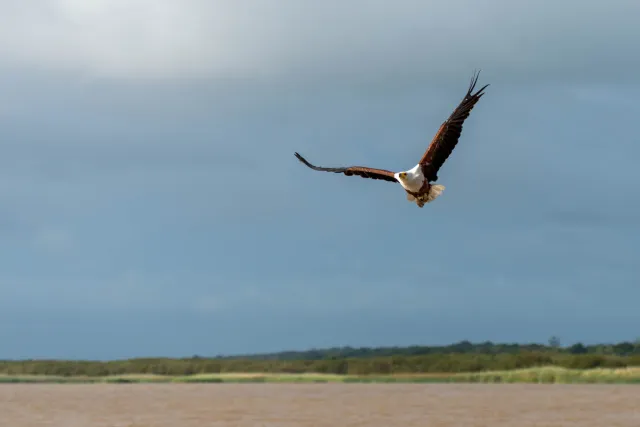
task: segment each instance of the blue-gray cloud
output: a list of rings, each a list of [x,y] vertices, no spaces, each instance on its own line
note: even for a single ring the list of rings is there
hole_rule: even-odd
[[[249,7],[230,2],[86,2],[43,0],[38,8],[26,3],[0,2],[0,93],[0,233],[0,320],[24,332],[0,331],[14,355],[77,356],[82,347],[21,339],[27,329],[42,325],[41,337],[66,334],[72,324],[78,336],[117,334],[126,318],[137,332],[154,323],[170,330],[195,330],[188,336],[201,341],[213,324],[221,328],[212,344],[199,347],[181,341],[175,350],[163,346],[157,336],[146,341],[132,338],[111,352],[112,343],[86,355],[104,357],[160,353],[218,353],[341,344],[384,344],[451,341],[464,338],[521,340],[542,339],[555,333],[578,339],[609,339],[612,327],[621,338],[630,338],[637,279],[640,273],[633,257],[639,250],[636,143],[628,126],[636,121],[639,86],[632,78],[639,58],[630,54],[640,33],[634,21],[640,9],[636,2],[531,2],[525,5],[493,0],[480,6],[473,2],[372,1],[336,2],[255,2]],[[365,164],[392,169],[410,168],[462,95],[474,67],[483,69],[479,82],[492,84],[465,124],[461,142],[439,176],[448,189],[438,202],[418,210],[391,184],[309,171],[291,155],[297,150],[319,165]],[[286,324],[307,325],[308,334],[300,333],[291,339]],[[356,325],[337,334],[328,330],[345,323]]]

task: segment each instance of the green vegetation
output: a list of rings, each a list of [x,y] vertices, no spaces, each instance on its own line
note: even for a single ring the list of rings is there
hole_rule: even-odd
[[[568,369],[556,367],[543,367],[518,370],[495,372],[465,373],[456,375],[456,379],[462,382],[501,383],[551,383],[574,384],[597,383],[636,384],[640,384],[640,368],[623,368],[613,369],[601,368],[581,370],[577,369]]]
[[[526,344],[510,343],[493,343],[489,341],[480,343],[473,343],[465,341],[445,346],[380,347],[376,348],[362,347],[358,348],[350,347],[340,347],[325,349],[315,349],[304,351],[289,351],[274,353],[227,356],[216,356],[217,359],[283,360],[314,360],[339,358],[366,358],[390,356],[408,356],[432,354],[514,354],[526,352],[550,352],[568,354],[589,354],[627,356],[632,355],[640,355],[640,338],[634,342],[622,342],[614,344],[605,344],[585,345],[577,343],[565,348],[561,348],[561,343],[558,337],[552,336],[547,345],[535,343]]]
[[[615,369],[599,368],[587,370],[577,370],[555,367],[540,367],[507,371],[492,371],[473,373],[440,374],[358,375],[313,374],[273,374],[265,373],[197,374],[186,376],[148,375],[131,375],[98,377],[76,376],[0,376],[0,383],[65,383],[69,384],[80,383],[550,383],[573,384],[598,383],[625,384],[640,384],[640,368],[621,368]]]
[[[223,356],[208,358],[196,356],[178,359],[160,358],[144,358],[108,361],[31,360],[0,361],[0,382],[275,382],[282,381],[327,382],[331,381],[350,382],[374,381],[385,382],[450,382],[454,381],[493,382],[640,382],[640,342],[589,346],[578,343],[564,349],[554,337],[548,346],[537,344],[494,344],[489,342],[477,344],[465,342],[442,347],[368,348],[340,348],[302,352],[287,352],[261,355]]]

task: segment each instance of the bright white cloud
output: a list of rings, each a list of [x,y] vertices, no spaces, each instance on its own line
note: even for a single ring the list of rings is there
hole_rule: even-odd
[[[200,14],[201,9],[196,2],[183,2],[136,0],[97,0],[89,2],[81,0],[48,0],[36,4],[24,2],[11,6],[2,5],[2,40],[0,49],[7,60],[23,66],[86,72],[101,75],[124,76],[173,74],[208,69],[218,56],[223,56],[224,44],[216,30],[223,17],[219,15]]]
[[[610,76],[627,77],[626,68],[638,63],[637,55],[628,55],[640,35],[635,16],[640,15],[640,3],[634,0],[613,0],[608,3],[576,0],[512,2],[508,0],[491,0],[480,5],[474,0],[435,1],[401,0],[392,3],[381,0],[324,1],[260,0],[245,2],[234,0],[43,0],[36,2],[5,1],[0,1],[0,54],[5,65],[72,72],[97,76],[124,78],[250,77],[261,78],[283,74],[294,77],[320,75],[376,76],[402,73],[420,75],[425,73],[448,74],[450,69],[492,68],[495,72],[532,71],[560,75],[587,73],[587,67],[600,67]]]

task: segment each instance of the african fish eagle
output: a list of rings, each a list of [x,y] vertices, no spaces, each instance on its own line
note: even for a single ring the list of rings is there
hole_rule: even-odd
[[[486,85],[472,95],[480,72],[473,75],[468,91],[465,96],[450,116],[441,126],[417,165],[411,169],[395,173],[391,171],[361,166],[339,167],[320,167],[313,165],[296,152],[295,155],[300,161],[313,170],[337,173],[342,173],[347,176],[357,175],[361,177],[399,183],[407,193],[407,200],[414,202],[421,208],[426,204],[436,199],[446,188],[442,185],[432,183],[438,180],[437,173],[454,149],[460,137],[464,122],[477,102],[484,94],[483,90],[490,85]]]

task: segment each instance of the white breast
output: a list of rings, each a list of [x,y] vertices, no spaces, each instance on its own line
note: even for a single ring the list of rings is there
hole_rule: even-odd
[[[394,174],[396,178],[400,183],[405,190],[413,192],[418,192],[421,188],[424,182],[424,176],[421,169],[419,164],[413,168],[409,170],[405,171],[407,177],[403,180],[399,180],[398,173]]]

